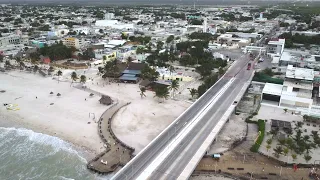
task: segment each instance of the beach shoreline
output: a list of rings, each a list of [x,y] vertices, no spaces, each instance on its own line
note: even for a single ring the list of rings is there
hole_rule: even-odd
[[[84,158],[88,161],[104,150],[103,143],[98,134],[98,126],[96,122],[100,117],[109,107],[99,103],[99,96],[89,97],[90,93],[71,87],[69,82],[58,82],[49,77],[43,77],[38,74],[27,73],[25,72],[12,71],[7,73],[0,73],[0,90],[6,91],[0,94],[0,127],[11,128],[22,128],[31,130],[35,132],[57,137],[73,145],[75,150],[80,151]],[[16,110],[9,109],[3,104],[9,104],[14,105]],[[57,93],[61,93],[63,96],[56,96]],[[54,95],[49,93],[54,91]]]
[[[45,130],[29,123],[24,122],[20,120],[16,117],[13,117],[4,111],[7,111],[0,108],[0,127],[4,128],[8,128],[23,129],[30,130],[36,133],[39,133],[51,136],[56,137],[66,142],[71,145],[73,149],[77,151],[82,157],[88,161],[95,157],[98,153],[97,151],[92,148],[73,142],[73,140],[58,135],[51,131],[47,129]]]

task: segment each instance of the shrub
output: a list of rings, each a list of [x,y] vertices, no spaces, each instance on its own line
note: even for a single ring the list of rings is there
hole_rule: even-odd
[[[265,121],[260,119],[259,119],[257,123],[259,131],[261,132],[256,142],[255,143],[250,149],[252,152],[258,152],[258,150],[264,138],[265,130]]]
[[[283,84],[284,80],[282,79],[277,78],[273,78],[270,76],[266,74],[261,72],[257,72],[257,74],[256,72],[253,78],[253,81],[264,82],[278,84]]]

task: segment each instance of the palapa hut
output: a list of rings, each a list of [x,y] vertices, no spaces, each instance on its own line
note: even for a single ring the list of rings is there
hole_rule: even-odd
[[[113,101],[109,96],[103,95],[102,96],[100,100],[99,99],[100,104],[109,105],[111,105]]]

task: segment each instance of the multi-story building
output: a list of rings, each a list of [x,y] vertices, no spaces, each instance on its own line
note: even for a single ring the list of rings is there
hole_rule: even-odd
[[[292,65],[288,65],[287,69],[286,74],[285,80],[283,84],[282,92],[279,104],[281,106],[290,106],[306,108],[310,108],[313,104],[312,93],[313,88],[314,70],[310,69],[294,67]]]
[[[305,114],[310,114],[311,110],[315,108],[313,101],[312,92],[314,88],[313,84],[314,76],[315,78],[315,73],[313,69],[301,68],[291,66],[293,65],[288,65],[287,68],[285,78],[283,85],[278,84],[266,83],[263,90],[262,95],[262,99],[268,101],[272,104],[276,103],[276,105],[284,108],[288,108],[300,111]],[[320,113],[319,111],[315,113]]]
[[[280,55],[281,55],[284,50],[285,43],[285,39],[276,39],[274,40],[270,40],[268,43],[267,51],[267,55],[271,56]]]
[[[0,47],[5,46],[12,44],[28,44],[29,42],[29,37],[26,35],[21,35],[12,34],[2,37],[0,37]]]
[[[75,47],[76,49],[80,49],[85,47],[86,44],[84,39],[80,38],[70,37],[68,37],[63,40],[63,44],[67,46],[68,47]]]
[[[106,20],[112,20],[114,17],[114,13],[105,13],[104,18]]]

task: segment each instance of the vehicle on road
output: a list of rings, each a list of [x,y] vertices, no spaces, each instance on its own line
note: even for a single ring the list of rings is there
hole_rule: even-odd
[[[247,70],[250,70],[251,68],[251,63],[248,63],[247,68]]]

